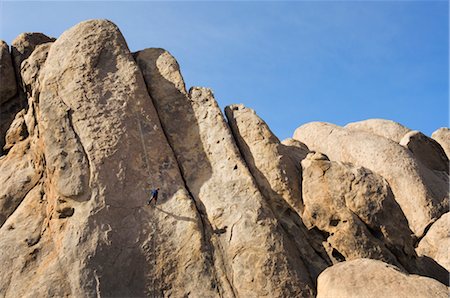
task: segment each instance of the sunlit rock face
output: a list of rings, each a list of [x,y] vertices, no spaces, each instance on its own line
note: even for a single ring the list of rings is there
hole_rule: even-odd
[[[254,110],[239,104],[226,107],[223,113],[210,89],[199,87],[186,88],[177,60],[165,49],[151,48],[131,53],[119,29],[108,20],[89,20],[74,26],[55,39],[40,33],[21,34],[12,43],[11,50],[5,42],[0,42],[0,252],[0,297],[45,297],[49,296],[102,297],[265,297],[396,296],[426,293],[428,297],[442,297],[448,290],[448,224],[448,142],[445,129],[441,128],[430,138],[392,121],[373,119],[340,127],[325,123],[309,123],[298,128],[292,139],[280,141]],[[159,188],[159,199],[147,205],[151,189]]]

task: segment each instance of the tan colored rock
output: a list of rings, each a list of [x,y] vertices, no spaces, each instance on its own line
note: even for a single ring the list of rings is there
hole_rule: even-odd
[[[33,149],[33,145],[29,139],[21,142],[12,148],[8,155],[0,159],[0,227],[4,223],[9,216],[13,213],[27,194],[39,181],[44,170],[42,158],[36,154]]]
[[[15,96],[2,104],[0,104],[0,156],[6,153],[3,149],[6,143],[5,142],[6,134],[12,123],[17,113],[26,108],[27,99],[24,97],[16,94]]]
[[[356,260],[339,263],[325,270],[318,278],[318,298],[333,297],[368,297],[366,298],[391,297],[405,298],[414,297],[441,297],[443,298],[448,297],[448,288],[444,285],[433,279],[416,275],[409,275],[402,272],[397,268],[377,260],[365,259],[356,259]]]
[[[42,234],[45,227],[46,209],[47,205],[42,184],[38,184],[31,189],[26,195],[22,202],[14,212],[0,229],[0,248],[3,253],[0,257],[3,266],[0,270],[0,274],[2,278],[0,282],[0,292],[3,297],[13,297],[23,293],[22,297],[36,297],[36,293],[45,294],[43,293],[63,294],[59,289],[64,289],[68,279],[62,272],[54,271],[60,277],[64,277],[57,283],[46,283],[44,279],[40,279],[36,277],[37,270],[32,273],[31,271],[35,270],[38,262],[42,260],[44,256],[54,253],[54,248],[55,244],[51,241],[47,241],[46,245],[40,245]],[[37,283],[36,288],[41,290],[34,293],[25,290],[29,284]],[[61,261],[63,261],[63,256],[59,256]],[[24,279],[25,276],[31,280]]]
[[[418,131],[411,131],[404,136],[399,144],[409,149],[413,154],[416,159],[420,161],[423,165],[432,170],[447,172],[448,175],[449,167],[449,160],[444,151],[438,142],[426,136],[422,133]]]
[[[446,213],[438,220],[432,225],[423,239],[419,243],[417,250],[418,254],[427,256],[437,261],[441,265],[449,271],[450,271],[450,259],[449,255],[450,239],[450,213]]]
[[[285,140],[286,145],[281,143],[278,139],[270,130],[266,123],[256,115],[255,111],[242,105],[232,105],[225,108],[225,113],[237,144],[260,190],[264,195],[278,220],[302,253],[302,258],[308,269],[313,280],[329,265],[330,260],[326,257],[321,257],[312,247],[312,245],[325,256],[326,252],[320,244],[310,244],[319,236],[307,231],[300,216],[303,212],[303,206],[301,190],[302,177],[300,165],[301,160],[305,158],[308,152],[307,147],[295,140]]]
[[[376,135],[384,137],[393,141],[399,143],[402,138],[409,132],[412,130],[396,122],[390,120],[380,119],[368,119],[366,120],[360,121],[347,124],[345,128],[353,130],[365,131]]]
[[[124,40],[117,27],[108,21],[94,20],[81,23],[67,31],[51,46],[45,66],[40,72],[39,103],[35,110],[39,133],[38,150],[45,153],[46,167],[41,197],[45,204],[43,221],[34,215],[39,209],[19,207],[0,230],[0,236],[10,233],[7,244],[2,242],[0,263],[8,266],[0,271],[0,296],[12,297],[43,296],[168,296],[181,297],[189,295],[207,297],[216,296],[219,291],[211,261],[210,251],[197,210],[185,188],[174,156],[166,140],[141,74],[130,53]],[[158,206],[146,206],[149,188],[158,186],[162,189]],[[41,234],[37,242],[26,235],[34,235],[38,229]],[[35,223],[28,225],[24,218],[34,217]],[[14,151],[20,148],[17,143],[8,154],[6,161]]]
[[[6,134],[6,144],[4,147],[5,150],[9,150],[12,147],[17,143],[25,139],[28,135],[27,127],[26,126],[24,117],[25,115],[25,110],[22,110],[17,114],[10,127]]]
[[[16,70],[16,74],[20,76],[21,70],[21,65],[23,61],[29,57],[37,46],[42,44],[52,42],[56,39],[49,37],[44,34],[40,33],[22,33],[14,39],[11,45],[11,53],[13,58],[14,66]]]
[[[35,50],[31,53],[29,57],[22,62],[21,75],[23,84],[29,96],[33,96],[32,91],[35,90],[39,90],[39,77],[40,71],[43,67],[47,58],[50,48],[53,42],[50,42],[42,44],[36,46]]]
[[[406,217],[412,231],[419,237],[423,234],[426,227],[448,210],[449,198],[447,182],[439,175],[418,163],[409,151],[404,147],[385,138],[360,131],[356,131],[343,128],[328,123],[314,122],[299,127],[295,132],[294,138],[306,144],[309,149],[325,153],[331,160],[352,163],[356,165],[365,167],[382,176],[387,180],[397,201]]]
[[[41,69],[44,67],[50,48],[53,43],[51,42],[38,45],[29,57],[23,61],[21,74],[22,80],[23,85],[27,93],[28,97],[28,103],[27,105],[28,109],[24,117],[25,122],[28,130],[29,135],[33,136],[37,132],[35,115],[38,109],[38,105],[37,98],[39,97],[40,87],[40,82],[39,78]]]
[[[310,296],[314,294],[313,284],[295,246],[282,229],[256,186],[250,173],[243,161],[233,139],[232,135],[210,90],[203,88],[192,88],[187,97],[182,87],[184,84],[178,81],[181,75],[168,73],[178,70],[170,55],[159,49],[148,49],[137,53],[135,57],[143,72],[150,93],[154,101],[164,129],[176,156],[189,190],[195,199],[198,207],[215,232],[212,238],[216,253],[215,257],[223,263],[224,268],[221,280],[228,280],[232,288],[232,295],[244,297],[265,296],[275,297],[298,296]]]
[[[360,258],[368,258],[381,260],[399,266],[411,267],[411,257],[415,256],[412,237],[406,219],[394,198],[387,182],[381,177],[364,168],[336,162],[330,162],[325,155],[318,153],[311,153],[302,161],[303,171],[303,198],[305,206],[303,217],[305,223],[309,228],[316,227],[329,235],[328,239],[329,251],[330,256],[335,262]]]
[[[0,40],[0,105],[7,101],[15,95],[17,91],[17,87],[14,70],[12,63],[12,59],[10,54],[9,47],[3,40]]]
[[[438,142],[444,150],[448,158],[450,159],[450,129],[446,127],[442,127],[437,130],[432,134],[432,138]]]
[[[290,207],[298,213],[301,214],[303,210],[301,183],[301,170],[299,166],[301,159],[292,159],[288,152],[289,148],[281,143],[275,135],[270,130],[266,123],[260,118],[256,114],[253,110],[241,105],[233,105],[225,108],[226,115],[234,136],[251,172],[262,189],[262,192],[268,194],[274,193],[271,199],[275,204],[279,201],[279,208],[283,209],[282,201],[287,202]],[[306,157],[307,151],[303,157]],[[286,210],[279,210],[282,212]]]

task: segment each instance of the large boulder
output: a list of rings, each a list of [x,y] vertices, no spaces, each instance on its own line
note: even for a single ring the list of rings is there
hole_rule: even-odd
[[[377,260],[365,259],[358,259],[337,264],[325,270],[318,278],[318,298],[339,297],[365,297],[369,298],[388,297],[408,298],[411,297],[441,297],[443,298],[448,297],[448,288],[444,285],[433,279],[416,275],[409,275],[402,272],[396,267]]]
[[[438,220],[432,225],[423,239],[419,243],[417,250],[418,254],[427,256],[437,261],[441,265],[445,268],[450,271],[450,259],[449,255],[450,239],[450,213],[446,213]]]
[[[413,154],[416,159],[420,161],[423,165],[432,170],[441,171],[446,172],[448,175],[449,169],[449,160],[445,152],[438,142],[426,136],[422,133],[418,131],[411,131],[404,136],[399,143],[409,149]]]
[[[427,168],[417,161],[409,150],[390,140],[367,132],[351,130],[327,123],[317,122],[311,122],[300,127],[295,131],[294,138],[306,144],[310,150],[314,150],[325,153],[331,160],[352,163],[356,165],[365,167],[382,176],[388,181],[396,200],[402,209],[408,221],[410,228],[418,237],[422,236],[426,228],[448,210],[449,202],[449,197],[447,181],[442,176]]]
[[[329,255],[335,262],[360,258],[367,258],[376,259],[402,267],[410,269],[412,260],[415,255],[412,236],[405,217],[395,200],[388,184],[382,177],[364,168],[336,162],[330,162],[325,155],[318,153],[311,153],[302,161],[303,171],[303,197],[305,209],[302,217],[309,228],[316,227],[329,235],[327,239]]]
[[[442,127],[437,130],[432,134],[432,138],[438,142],[444,150],[448,158],[450,159],[450,129],[446,127]]]
[[[404,135],[411,131],[410,129],[396,122],[390,120],[382,119],[368,119],[366,120],[349,123],[344,127],[348,129],[363,131],[371,133],[375,135],[381,136],[391,140],[398,143],[400,142]]]
[[[245,297],[258,296],[284,297],[289,296],[310,296],[314,294],[314,285],[295,245],[279,224],[256,185],[251,174],[243,161],[229,128],[210,90],[205,88],[192,88],[189,92],[185,92],[177,62],[170,54],[160,49],[148,49],[137,53],[135,57],[143,72],[150,94],[153,99],[168,139],[175,153],[188,189],[195,199],[199,209],[204,215],[204,221],[213,231],[211,237],[216,253],[216,259],[223,264],[220,277],[221,284],[230,286],[233,291],[225,294]]]

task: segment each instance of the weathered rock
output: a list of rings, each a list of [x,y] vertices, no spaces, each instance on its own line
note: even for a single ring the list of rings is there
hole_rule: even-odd
[[[1,296],[170,296],[182,297],[189,294],[208,297],[216,295],[218,291],[197,210],[184,187],[175,158],[165,138],[141,74],[116,26],[107,21],[95,20],[82,23],[65,32],[52,46],[45,65],[40,74],[39,103],[35,110],[39,131],[41,150],[45,153],[46,171],[44,185],[45,217],[38,246],[33,246],[33,239],[21,246],[14,242],[17,250],[2,251],[0,263],[9,265],[0,271]],[[149,183],[164,190],[156,207],[143,207],[148,195]],[[20,235],[32,232],[35,228],[21,225]],[[18,225],[13,214],[8,220],[8,227]],[[30,260],[13,259],[18,254],[24,256],[30,254]],[[11,280],[12,273],[21,270],[21,274]],[[19,147],[18,143],[9,152],[7,158]],[[25,210],[18,208],[32,217],[33,210]]]
[[[12,147],[17,143],[25,139],[28,135],[27,127],[26,126],[24,117],[25,115],[25,110],[23,110],[18,113],[17,113],[15,118],[6,134],[6,144],[4,147],[5,150],[9,150]]]
[[[332,160],[346,162],[365,167],[382,176],[388,181],[396,200],[402,209],[413,232],[420,237],[428,226],[448,210],[449,199],[447,182],[439,175],[418,163],[409,151],[404,147],[385,138],[360,131],[356,131],[343,128],[327,123],[314,122],[303,125],[296,130],[294,138],[306,144],[309,149],[325,153]]]
[[[339,263],[325,270],[318,278],[318,298],[327,297],[371,297],[375,298],[382,297],[425,297],[448,297],[448,288],[444,285],[433,279],[414,275],[409,275],[402,272],[397,268],[377,260],[363,259],[356,259],[356,260]]]
[[[148,49],[137,53],[135,57],[143,72],[150,93],[153,99],[168,139],[174,151],[189,190],[195,199],[199,209],[204,215],[204,221],[209,223],[215,233],[212,237],[217,258],[224,264],[221,280],[229,281],[233,295],[245,297],[254,296],[270,296],[274,297],[297,296],[310,296],[314,294],[313,284],[297,250],[282,229],[257,188],[249,171],[243,162],[230,131],[210,90],[203,88],[192,88],[187,96],[182,87],[180,74],[168,74],[178,71],[177,65],[169,54],[159,49]]]
[[[15,95],[17,90],[17,87],[14,70],[12,63],[12,59],[9,50],[9,46],[2,40],[0,40],[0,105],[7,101]]]
[[[302,161],[303,171],[303,196],[305,207],[303,218],[309,228],[316,227],[329,235],[328,239],[329,251],[330,256],[335,262],[360,258],[368,258],[381,260],[399,266],[411,267],[411,257],[415,255],[411,233],[408,227],[407,221],[394,198],[387,182],[381,177],[364,168],[336,162],[330,162],[325,155],[318,153],[311,153]]]
[[[270,130],[266,123],[256,115],[254,111],[241,105],[233,105],[225,108],[225,113],[238,145],[251,171],[263,193],[272,195],[271,201],[275,204],[280,204],[279,208],[283,209],[286,204],[281,204],[283,200],[288,203],[290,207],[300,214],[302,213],[303,209],[301,185],[301,170],[299,166],[301,159],[293,159],[288,155],[289,148],[281,143],[275,135]],[[307,152],[305,152],[303,158],[306,157]],[[280,209],[281,213],[285,211]]]
[[[47,58],[50,48],[53,42],[49,42],[42,44],[36,46],[34,51],[30,55],[29,57],[22,62],[21,74],[23,86],[27,92],[29,97],[34,96],[33,91],[39,91],[39,77],[40,71],[43,67]]]
[[[17,77],[19,78],[18,82],[21,82],[20,76],[21,70],[21,65],[23,61],[29,57],[37,46],[42,44],[52,42],[56,39],[49,37],[44,34],[40,33],[22,33],[14,39],[11,45],[11,52]]]
[[[432,134],[432,138],[438,142],[444,150],[448,158],[450,159],[450,129],[446,127],[442,127],[437,130]]]
[[[24,97],[16,94],[13,98],[0,105],[0,156],[6,153],[3,149],[6,143],[5,142],[6,134],[12,123],[17,113],[26,108],[27,103],[27,99]]]
[[[413,154],[416,159],[420,161],[423,165],[432,170],[448,172],[449,170],[449,160],[444,151],[438,142],[426,136],[418,131],[411,131],[404,136],[399,144],[409,149]]]
[[[12,148],[7,156],[3,157],[0,161],[0,227],[19,205],[26,195],[37,183],[39,181],[44,170],[42,158],[35,153],[33,148],[34,146],[30,140],[26,140],[21,142]]]
[[[48,283],[42,278],[35,278],[39,262],[43,259],[43,256],[53,254],[54,258],[58,258],[64,262],[64,256],[55,254],[55,243],[48,241],[43,245],[40,241],[45,229],[46,209],[47,205],[42,184],[38,184],[30,190],[13,214],[9,217],[5,223],[0,229],[0,247],[2,254],[0,257],[2,263],[0,287],[0,292],[3,297],[13,297],[23,293],[22,297],[36,297],[33,292],[29,292],[24,289],[30,281],[25,278],[32,279],[31,283],[38,289],[45,289],[47,293],[56,295],[61,287],[66,283],[67,277],[63,272],[54,271],[61,279],[59,283]]]
[[[317,277],[328,265],[329,259],[321,257],[313,250],[310,243],[318,236],[313,236],[313,230],[308,234],[300,216],[303,212],[303,206],[301,188],[301,172],[300,163],[306,156],[308,152],[306,146],[293,140],[288,140],[284,143],[291,145],[283,145],[270,130],[266,123],[252,110],[241,105],[233,105],[225,108],[227,118],[237,144],[260,190],[268,201],[273,212],[291,238],[295,240],[296,245],[314,281]],[[320,245],[315,245],[317,250],[322,250],[322,256],[327,254]]]
[[[449,255],[450,239],[450,213],[446,213],[438,220],[432,225],[423,239],[419,243],[417,250],[418,254],[427,256],[437,261],[441,265],[445,268],[450,271],[450,259]]]
[[[347,129],[363,131],[387,138],[397,143],[399,143],[402,138],[406,134],[412,130],[396,122],[390,120],[380,119],[369,119],[366,120],[350,123],[345,126]]]
[[[163,49],[149,49],[132,55],[117,27],[107,20],[90,20],[71,28],[54,42],[43,34],[22,34],[13,44],[17,60],[18,92],[0,105],[0,142],[7,143],[0,160],[0,297],[294,297],[315,295],[317,276],[334,261],[364,256],[385,260],[408,272],[433,277],[448,286],[448,272],[432,258],[447,266],[443,248],[448,240],[442,218],[430,226],[448,206],[448,174],[425,162],[427,158],[376,134],[344,129],[314,132],[307,144],[313,147],[323,146],[335,160],[352,161],[355,165],[333,161],[318,153],[305,157],[310,151],[304,143],[290,138],[281,143],[253,110],[238,105],[227,109],[227,124],[209,88],[193,88],[187,92],[176,60]],[[422,256],[416,254],[411,233],[387,183],[380,175],[385,175],[418,233],[425,231],[417,250]],[[160,187],[159,201],[147,206],[150,188]],[[427,293],[438,297],[442,286]],[[422,292],[431,289],[428,282],[420,285]],[[408,282],[412,277],[397,273]],[[372,285],[374,293],[384,290]],[[360,161],[368,166],[364,169],[358,165]]]

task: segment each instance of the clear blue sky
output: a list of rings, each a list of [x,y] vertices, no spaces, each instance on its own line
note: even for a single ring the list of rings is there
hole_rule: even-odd
[[[108,18],[119,26],[132,51],[152,47],[162,47],[170,51],[179,61],[187,86],[204,86],[212,88],[222,108],[231,103],[242,103],[255,109],[281,139],[291,136],[296,127],[309,121],[325,121],[341,125],[354,121],[370,118],[387,118],[430,135],[437,127],[448,126],[449,102],[449,9],[448,1],[390,1],[250,2],[180,2],[0,2],[0,38],[10,43],[20,32],[42,32],[56,38],[65,30],[83,20],[95,18]]]

